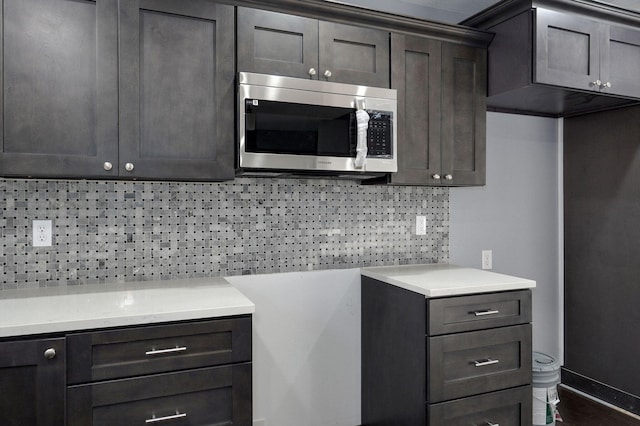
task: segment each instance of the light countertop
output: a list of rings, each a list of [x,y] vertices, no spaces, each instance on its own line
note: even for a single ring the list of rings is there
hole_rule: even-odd
[[[98,285],[84,285],[21,290],[5,290],[0,292],[0,337],[18,336],[133,325],[247,314],[255,313],[255,305],[234,287],[222,278],[197,278],[195,279],[171,280]]]
[[[468,268],[450,264],[425,264],[421,265],[386,266],[362,268],[360,274],[401,288],[419,293],[429,298],[469,294],[535,288],[536,282],[532,280],[472,268]]]

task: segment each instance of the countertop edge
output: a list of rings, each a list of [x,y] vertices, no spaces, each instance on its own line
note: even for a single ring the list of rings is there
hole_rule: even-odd
[[[395,278],[380,272],[361,268],[361,275],[410,291],[421,294],[428,298],[445,297],[504,291],[531,289],[536,287],[536,282],[533,280],[502,274],[498,274],[503,280],[502,282],[492,283],[490,281],[473,284],[440,288],[427,288],[423,286],[419,286],[407,281],[404,281],[400,278]],[[473,268],[463,268],[456,265],[450,265],[452,269],[468,270]],[[477,270],[478,274],[480,275],[488,271]],[[437,265],[442,267],[442,264],[431,264],[431,266]],[[417,265],[406,265],[409,267],[414,267]],[[509,281],[504,281],[505,278],[509,278]],[[430,266],[426,264],[426,269]]]

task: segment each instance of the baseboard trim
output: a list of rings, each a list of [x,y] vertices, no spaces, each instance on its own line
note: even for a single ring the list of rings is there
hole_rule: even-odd
[[[633,395],[597,381],[562,367],[561,370],[561,383],[569,387],[577,390],[621,409],[627,411],[636,415],[640,415],[640,397]]]

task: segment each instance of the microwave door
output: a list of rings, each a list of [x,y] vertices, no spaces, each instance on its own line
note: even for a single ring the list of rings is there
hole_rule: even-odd
[[[354,155],[351,145],[351,123],[353,111],[349,108],[307,105],[285,102],[257,100],[247,100],[245,114],[245,152],[284,155],[343,157],[349,157]]]

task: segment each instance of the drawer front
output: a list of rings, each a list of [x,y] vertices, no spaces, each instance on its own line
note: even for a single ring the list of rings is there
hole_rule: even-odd
[[[530,386],[499,391],[488,394],[460,399],[453,401],[429,405],[427,410],[427,414],[430,425],[465,426],[476,425],[523,426],[530,426],[532,422],[532,391]]]
[[[433,403],[524,385],[531,384],[531,324],[503,328],[427,338],[427,347],[428,369],[427,378],[428,388],[427,401]]]
[[[427,299],[427,324],[428,334],[432,336],[437,335],[493,328],[527,323],[531,322],[532,313],[531,290],[523,290],[515,291],[464,296],[435,299]]]
[[[251,362],[229,366],[215,367],[141,377],[133,379],[123,379],[69,387],[67,395],[68,407],[68,426],[152,425],[181,424],[193,426],[206,425],[235,425],[250,426],[252,422],[251,385]]]
[[[106,331],[80,333],[67,336],[68,354],[68,384],[76,384],[94,381],[138,376],[148,374],[249,361],[251,360],[251,316],[198,322],[139,327]]]

